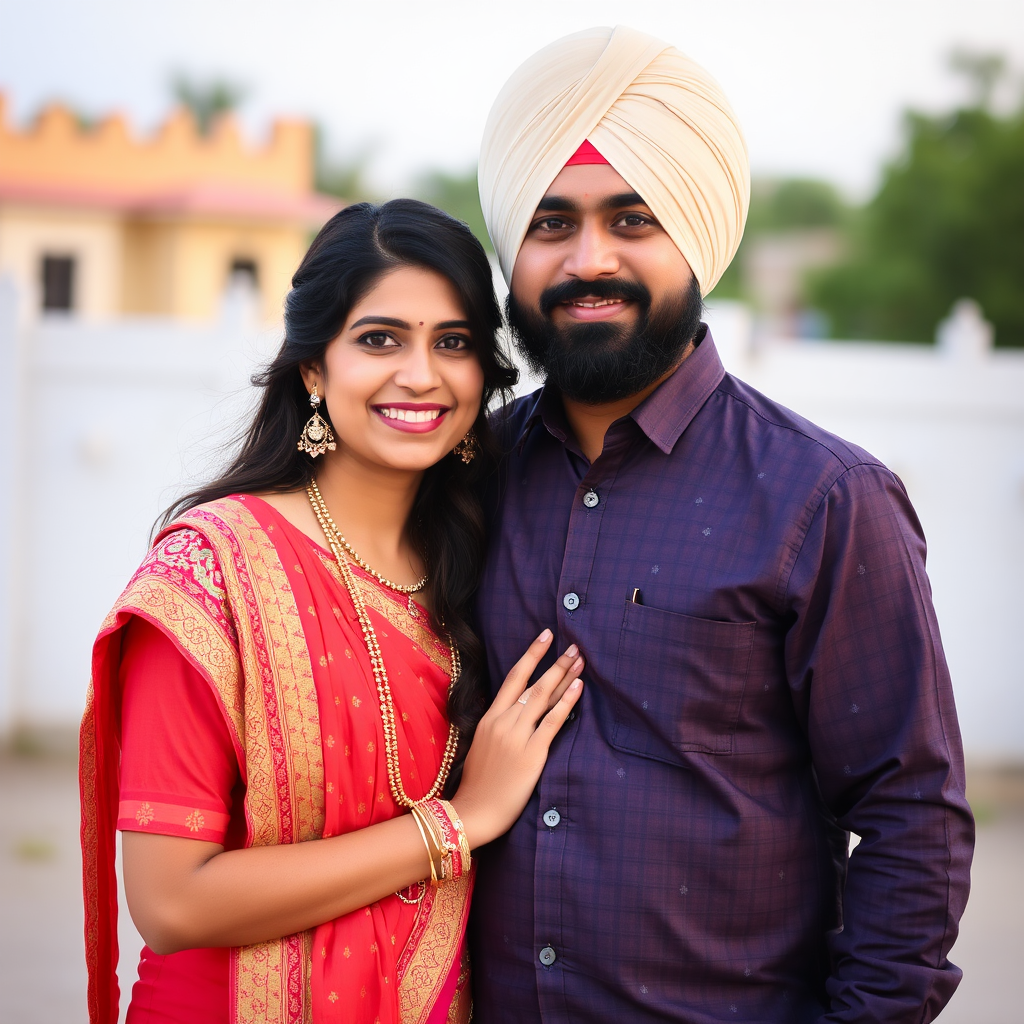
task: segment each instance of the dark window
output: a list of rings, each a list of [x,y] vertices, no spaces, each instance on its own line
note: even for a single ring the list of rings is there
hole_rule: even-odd
[[[246,279],[246,283],[250,284],[254,290],[258,287],[258,268],[257,264],[254,260],[247,258],[234,258],[231,264],[230,275],[231,280],[238,280],[240,277]]]
[[[42,307],[44,311],[71,311],[74,307],[75,257],[44,255],[42,261]]]

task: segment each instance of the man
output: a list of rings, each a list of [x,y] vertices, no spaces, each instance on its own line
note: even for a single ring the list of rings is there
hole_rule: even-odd
[[[503,679],[526,637],[552,625],[558,651],[576,642],[587,660],[585,696],[555,743],[533,800],[511,832],[481,853],[472,932],[477,1019],[481,1024],[586,1021],[916,1022],[934,1019],[954,991],[961,972],[947,960],[966,900],[973,835],[953,700],[925,574],[923,534],[900,481],[870,455],[802,419],[725,373],[701,316],[701,297],[713,287],[738,247],[750,194],[746,150],[728,101],[706,72],[667,44],[629,29],[595,29],[558,41],[526,62],[500,93],[487,126],[480,165],[480,197],[509,288],[509,321],[525,357],[547,376],[544,389],[516,403],[505,423],[510,451],[500,477],[479,610],[493,680]],[[848,861],[849,832],[863,837]]]

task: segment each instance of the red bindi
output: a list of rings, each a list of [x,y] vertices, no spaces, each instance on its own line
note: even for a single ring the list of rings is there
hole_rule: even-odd
[[[422,326],[424,325],[424,322],[420,321],[422,322],[419,322],[419,325]]]

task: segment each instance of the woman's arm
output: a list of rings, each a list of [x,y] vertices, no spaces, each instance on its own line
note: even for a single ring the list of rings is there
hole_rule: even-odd
[[[344,835],[305,843],[225,851],[219,844],[171,836],[129,831],[121,833],[125,889],[133,921],[150,948],[161,955],[195,947],[247,945],[302,931],[372,903],[429,875],[429,863],[424,843],[410,814]]]
[[[226,851],[217,843],[126,830],[122,835],[124,886],[133,921],[149,947],[160,954],[201,947],[247,945],[302,931],[370,904],[429,875],[429,861],[423,841],[410,814],[343,835],[304,843]],[[472,847],[489,842],[508,829],[521,812],[540,776],[551,742],[582,692],[578,677],[584,663],[572,647],[529,689],[526,704],[518,702],[552,639],[546,630],[513,669],[477,729],[454,804],[462,819]]]

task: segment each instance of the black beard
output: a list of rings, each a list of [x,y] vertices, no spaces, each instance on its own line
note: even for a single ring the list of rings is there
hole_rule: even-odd
[[[650,292],[638,281],[604,279],[590,282],[567,281],[543,292],[537,310],[519,304],[510,292],[506,301],[506,315],[516,346],[536,374],[545,374],[546,380],[569,399],[588,405],[606,404],[637,394],[666,374],[677,364],[700,327],[703,305],[698,283],[693,278],[687,288],[652,311]],[[549,316],[554,307],[569,300],[588,298],[622,298],[638,304],[640,313],[632,327],[608,323],[575,323],[558,328]]]

